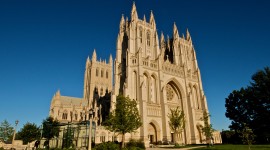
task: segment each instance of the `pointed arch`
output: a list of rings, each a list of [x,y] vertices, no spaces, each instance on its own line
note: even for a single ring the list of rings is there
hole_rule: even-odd
[[[201,103],[199,94],[198,87],[195,83],[192,87],[192,96],[195,110],[196,109],[200,109],[201,107]]]
[[[183,103],[182,100],[186,98],[185,90],[184,89],[181,85],[177,79],[174,78],[168,79],[165,83],[162,89],[163,91],[167,89],[165,88],[167,84],[171,85],[175,91],[178,97],[178,99],[181,105],[183,106],[182,103]]]
[[[149,29],[146,34],[146,42],[148,47],[150,47],[151,43],[150,40],[151,42],[150,38],[151,40],[151,35]]]
[[[68,116],[68,111],[65,109],[63,112],[62,116],[62,120],[67,120]]]
[[[132,74],[132,80],[133,84],[132,82],[133,87],[132,90],[133,97],[136,101],[137,99],[137,86],[138,88],[137,83],[137,72],[134,70]]]
[[[99,75],[99,68],[96,68],[96,77],[100,76]]]
[[[157,90],[158,92],[157,87],[157,75],[156,74],[152,74],[150,78],[150,99],[152,100],[149,100],[153,103],[157,103],[158,102],[157,99],[158,99],[157,96]]]
[[[150,101],[149,96],[149,73],[148,72],[144,72],[143,75],[142,89],[141,87],[142,91],[142,98],[148,102]]]
[[[150,140],[150,142],[154,143],[155,142],[163,140],[161,138],[161,129],[158,122],[156,120],[152,120],[148,122],[148,136]]]

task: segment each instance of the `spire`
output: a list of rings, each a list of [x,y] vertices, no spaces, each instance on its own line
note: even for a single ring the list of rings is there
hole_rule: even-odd
[[[146,17],[144,13],[143,21],[146,22]]]
[[[121,43],[120,34],[118,34],[117,39],[117,50],[120,49],[121,49]]]
[[[182,33],[182,38],[185,39],[185,35],[183,34]]]
[[[95,48],[92,55],[92,61],[94,61],[95,62],[97,57]]]
[[[133,4],[131,14],[131,21],[139,19],[138,18],[138,16],[135,3],[134,1]]]
[[[173,38],[175,39],[179,38],[179,35],[177,27],[175,22],[174,21],[173,30]]]
[[[119,28],[120,32],[124,32],[125,26],[125,21],[123,13],[120,21],[120,23]]]
[[[153,12],[151,9],[150,17],[150,21],[149,21],[152,26],[156,26],[154,17]]]
[[[169,35],[167,35],[167,36],[167,46],[170,50],[170,44],[171,46],[170,39]]]
[[[192,41],[191,38],[190,34],[187,28],[186,33],[186,40],[188,41]]]
[[[90,59],[88,55],[86,62],[86,67],[85,65],[86,69],[87,69],[90,64]]]
[[[109,64],[112,64],[113,59],[112,61],[112,55],[110,54],[109,60]]]
[[[161,43],[165,42],[164,37],[164,35],[162,31],[161,33],[161,40],[160,38]]]
[[[161,48],[164,48],[165,47],[165,43],[164,36],[163,32],[161,32],[161,36],[160,41]]]
[[[56,98],[59,99],[61,95],[60,92],[60,90],[58,89],[55,95]]]

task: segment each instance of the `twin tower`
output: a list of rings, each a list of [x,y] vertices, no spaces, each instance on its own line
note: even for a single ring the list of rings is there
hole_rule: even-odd
[[[185,117],[185,128],[176,142],[187,144],[201,144],[205,138],[201,131],[200,127],[205,125],[201,119],[204,111],[208,112],[207,102],[203,90],[200,72],[197,62],[196,55],[189,31],[187,30],[185,35],[180,36],[176,24],[173,25],[173,36],[165,38],[163,34],[159,36],[157,31],[155,19],[153,13],[151,12],[149,21],[146,21],[145,16],[142,20],[138,18],[135,2],[132,7],[130,20],[126,19],[122,16],[120,22],[116,45],[116,58],[113,60],[111,55],[108,62],[104,61],[98,61],[96,51],[93,52],[92,59],[87,58],[84,83],[84,96],[75,108],[79,115],[83,109],[92,108],[95,110],[95,119],[98,125],[114,106],[117,95],[121,94],[137,101],[137,104],[143,124],[136,132],[126,135],[126,139],[139,139],[144,141],[147,147],[151,143],[156,143],[160,141],[175,141],[172,131],[169,126],[169,120],[168,115],[171,109],[179,108],[184,111]],[[105,141],[110,141],[109,136],[110,132],[104,130],[96,132],[104,134]]]

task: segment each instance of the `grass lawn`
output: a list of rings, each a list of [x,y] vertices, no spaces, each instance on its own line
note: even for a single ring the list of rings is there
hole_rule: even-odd
[[[211,147],[197,148],[192,149],[194,150],[248,150],[248,145],[227,145],[223,144],[225,145],[215,145]],[[270,145],[251,145],[251,150],[270,150]]]

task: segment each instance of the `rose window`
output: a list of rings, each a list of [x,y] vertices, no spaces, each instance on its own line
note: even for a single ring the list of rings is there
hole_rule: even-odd
[[[172,85],[167,84],[166,87],[166,91],[167,99],[168,101],[172,101],[174,97],[174,91],[172,87],[170,86]]]

